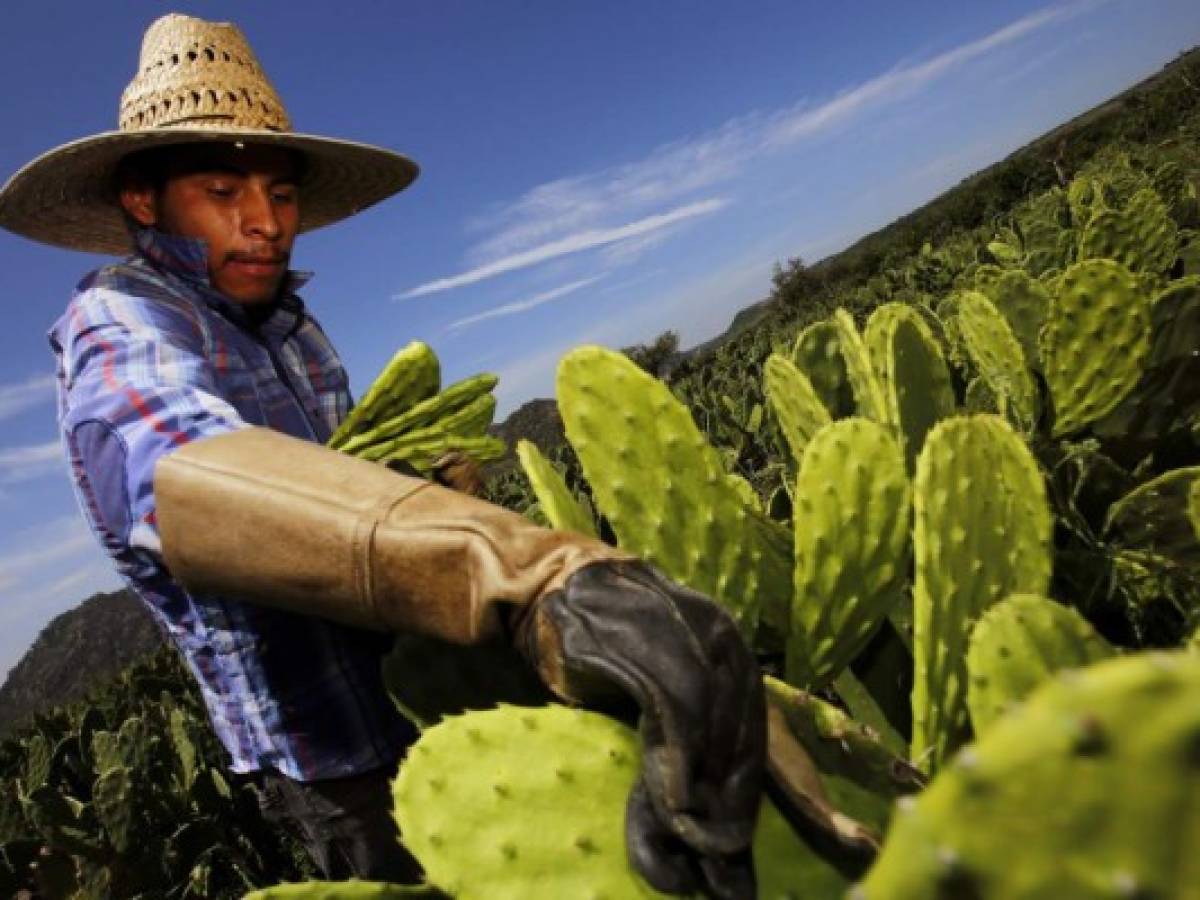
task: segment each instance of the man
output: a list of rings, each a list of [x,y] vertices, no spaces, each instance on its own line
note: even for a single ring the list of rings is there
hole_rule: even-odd
[[[152,24],[145,37],[138,72],[122,97],[120,129],[54,149],[23,168],[0,192],[0,225],[31,238],[78,250],[134,255],[85,277],[49,337],[58,365],[60,423],[82,511],[131,589],[144,599],[193,672],[234,770],[260,779],[267,809],[280,809],[300,824],[315,861],[327,876],[403,881],[417,877],[391,822],[389,780],[413,733],[388,701],[378,666],[390,632],[407,629],[462,643],[508,638],[551,689],[569,701],[629,696],[640,706],[645,762],[626,815],[630,860],[659,889],[734,898],[754,896],[749,844],[762,780],[765,733],[762,692],[755,663],[727,616],[712,603],[603,543],[545,529],[465,494],[338,454],[322,446],[350,407],[346,375],[333,348],[296,292],[305,279],[287,267],[296,234],[344,218],[406,187],[418,172],[412,161],[385,149],[292,132],[284,108],[237,28],[172,14]]]

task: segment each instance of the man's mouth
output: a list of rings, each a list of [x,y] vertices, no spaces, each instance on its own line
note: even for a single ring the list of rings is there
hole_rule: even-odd
[[[260,276],[274,276],[288,263],[288,256],[284,254],[268,254],[264,255],[235,253],[228,256],[228,262],[246,274]]]

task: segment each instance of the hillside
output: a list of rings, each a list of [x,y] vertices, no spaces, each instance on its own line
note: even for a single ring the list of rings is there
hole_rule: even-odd
[[[163,639],[158,627],[140,602],[127,591],[95,594],[75,608],[57,616],[43,629],[34,643],[9,674],[0,690],[0,739],[7,736],[35,713],[78,698],[161,646]]]

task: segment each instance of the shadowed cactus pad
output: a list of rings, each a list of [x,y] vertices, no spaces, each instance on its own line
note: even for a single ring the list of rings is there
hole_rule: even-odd
[[[808,377],[814,389],[831,416],[836,419],[852,415],[855,408],[854,395],[847,373],[837,327],[832,321],[822,321],[810,325],[799,334],[791,351],[791,358],[799,370]]]
[[[1099,259],[1078,263],[1069,268],[1060,279],[1040,340],[1044,374],[1055,406],[1054,435],[1069,434],[1109,413],[1137,385],[1150,345],[1151,322],[1149,300],[1130,271],[1112,260]]]
[[[1007,321],[987,296],[978,292],[967,291],[958,296],[956,318],[966,348],[979,373],[996,396],[1003,397],[1016,423],[1023,429],[1031,427],[1037,415],[1037,394],[1023,351]]]
[[[598,347],[581,347],[564,356],[558,368],[557,395],[566,434],[580,461],[600,511],[607,517],[623,548],[657,565],[666,575],[715,599],[731,612],[748,638],[754,633],[762,603],[764,618],[781,633],[786,632],[788,602],[791,596],[791,534],[749,506],[724,469],[719,453],[705,440],[688,411],[663,383],[645,373],[622,354]]]
[[[793,457],[798,461],[802,459],[806,447],[820,429],[831,422],[829,413],[818,396],[810,380],[788,359],[773,353],[767,360],[764,369],[764,384],[769,403],[779,423],[780,429],[792,452]]]
[[[1036,595],[1018,594],[1004,600],[984,613],[971,634],[967,663],[970,680],[967,699],[975,734],[980,736],[1009,709],[1022,701],[1040,685],[1060,670],[1081,667],[1113,656],[1115,651],[1075,609]]]
[[[395,814],[406,844],[418,859],[431,883],[461,899],[591,897],[613,900],[661,896],[632,871],[626,857],[624,828],[625,806],[640,765],[640,746],[633,730],[598,713],[553,705],[539,708],[507,707],[448,719],[425,732],[411,751],[394,783]],[[846,882],[796,838],[769,801],[763,803],[753,846],[761,898],[838,897]]]
[[[1040,365],[1038,337],[1050,304],[1050,296],[1044,284],[1020,270],[1011,270],[1005,272],[989,284],[983,291],[992,301],[996,308],[1004,317],[1022,349],[1028,365],[1035,368]]]
[[[517,455],[541,508],[552,528],[572,531],[588,536],[597,537],[595,524],[589,511],[583,507],[567,485],[560,474],[531,441],[519,440],[517,447]]]
[[[970,629],[987,608],[1013,593],[1046,593],[1051,571],[1050,546],[1052,522],[1041,472],[1024,442],[1003,419],[989,414],[945,419],[930,432],[919,459],[914,484],[914,554],[915,558],[914,617],[913,759],[933,768],[966,737],[967,727],[965,654]]]
[[[939,897],[1022,900],[1046,898],[1191,898],[1200,884],[1200,855],[1196,851],[1200,812],[1200,703],[1200,657],[1185,653],[1136,655],[1102,662],[1053,680],[958,756],[916,801],[900,805],[881,855],[863,883],[850,894],[858,900],[926,900]]]
[[[1106,540],[1121,548],[1151,554],[1194,574],[1200,572],[1200,546],[1191,515],[1193,498],[1200,481],[1200,467],[1193,466],[1169,471],[1138,487],[1112,505],[1106,518],[1103,534]]]
[[[800,466],[794,494],[795,590],[787,652],[788,680],[799,686],[820,686],[831,679],[854,658],[892,608],[901,601],[907,570],[910,533],[910,489],[900,448],[885,426],[857,417],[838,421],[821,430],[808,447]]]

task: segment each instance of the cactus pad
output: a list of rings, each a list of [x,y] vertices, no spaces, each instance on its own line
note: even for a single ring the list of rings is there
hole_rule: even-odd
[[[565,356],[558,367],[557,395],[567,437],[578,456],[597,505],[612,526],[621,546],[657,565],[664,573],[721,603],[734,616],[746,637],[753,636],[760,611],[774,628],[786,634],[792,567],[789,531],[748,506],[725,472],[719,453],[705,440],[688,411],[663,383],[649,376],[622,354],[598,347],[580,347]]]
[[[1133,195],[1122,211],[1104,210],[1093,216],[1083,231],[1079,244],[1079,259],[1111,259],[1135,272],[1154,275],[1164,272],[1174,263],[1178,244],[1177,227],[1171,219],[1165,206],[1152,188],[1144,188]]]
[[[885,395],[889,410],[889,421],[895,425],[903,447],[907,469],[911,472],[915,469],[915,461],[928,431],[935,423],[955,411],[955,400],[948,368],[931,332],[918,316],[911,319],[900,319],[888,332],[883,358]]]
[[[865,880],[849,895],[857,900],[925,900],[929,898],[1139,898],[1193,897],[1200,882],[1200,856],[1195,852],[1200,821],[1200,704],[1200,658],[1186,653],[1139,654],[1101,662],[1048,683],[955,759],[919,798],[899,808],[883,851]]]
[[[914,593],[913,759],[934,767],[965,737],[967,724],[965,655],[968,635],[977,618],[990,606],[1013,593],[1046,593],[1051,571],[1050,546],[1052,522],[1041,472],[1026,445],[1004,420],[990,414],[946,419],[930,432],[918,461],[914,487],[914,549],[916,573]]]
[[[1020,270],[1009,270],[998,277],[983,291],[992,301],[997,310],[1003,315],[1023,351],[1026,362],[1030,367],[1036,368],[1040,365],[1038,337],[1050,304],[1050,296],[1044,284]]]
[[[1021,346],[1004,317],[987,296],[981,293],[968,291],[959,294],[957,305],[957,322],[967,350],[979,373],[997,397],[1003,397],[1016,423],[1023,429],[1031,428],[1037,417],[1037,392]]]
[[[1149,298],[1141,291],[1133,274],[1121,265],[1105,258],[1076,263],[1064,273],[1058,285],[1040,340],[1044,372],[1055,406],[1054,435],[1069,434],[1109,413],[1136,386],[1150,347],[1151,322]]]
[[[764,385],[768,400],[795,460],[801,460],[806,447],[819,430],[831,421],[829,413],[819,398],[810,380],[788,358],[773,353],[767,360],[764,369]]]
[[[870,355],[852,317],[845,309],[838,308],[831,319],[836,328],[849,382],[852,388],[859,415],[880,423],[887,423],[887,407],[881,383],[872,365]]]
[[[552,528],[577,532],[586,536],[597,537],[597,531],[591,514],[584,508],[565,482],[562,476],[530,440],[518,441],[517,450],[518,458],[541,508]]]
[[[794,494],[795,590],[787,652],[788,680],[798,686],[824,685],[854,658],[889,612],[900,601],[908,567],[911,499],[902,453],[886,427],[855,416],[826,426],[811,442],[801,463]]]
[[[330,438],[328,445],[337,449],[351,436],[380,422],[392,415],[430,397],[437,392],[440,384],[440,364],[432,349],[422,341],[413,341],[397,352]]]
[[[1200,546],[1191,514],[1193,510],[1192,499],[1200,482],[1200,467],[1187,467],[1166,472],[1138,487],[1112,505],[1106,517],[1103,534],[1105,539],[1120,547],[1149,553],[1192,572],[1200,572]]]
[[[854,414],[854,394],[849,381],[836,325],[831,321],[823,321],[809,325],[799,334],[791,351],[791,359],[800,371],[808,377],[815,391],[832,418],[841,418]]]
[[[1005,599],[984,613],[971,634],[967,660],[969,682],[967,700],[975,733],[981,736],[1008,710],[1022,701],[1036,688],[1060,670],[1081,667],[1113,656],[1115,651],[1080,614],[1071,608],[1037,595],[1018,594]]]
[[[505,707],[448,719],[425,732],[411,750],[394,783],[395,814],[405,843],[422,865],[430,883],[459,898],[595,897],[617,899],[661,896],[632,871],[625,856],[624,809],[640,765],[640,745],[633,730],[600,714],[553,705],[539,708]],[[806,896],[836,896],[845,882],[795,837],[772,805],[764,801],[753,847],[761,897],[777,900],[795,896],[799,886],[813,884],[820,891]]]

